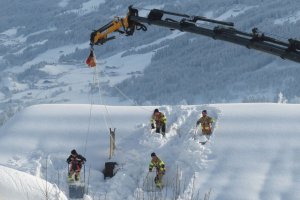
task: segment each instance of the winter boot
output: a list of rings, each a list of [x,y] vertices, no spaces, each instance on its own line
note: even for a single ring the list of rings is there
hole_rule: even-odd
[[[68,178],[71,178],[73,176],[69,173],[71,172],[68,173]]]
[[[160,133],[160,127],[157,127],[156,129],[156,133]]]
[[[158,182],[157,184],[156,182],[156,187],[160,189],[162,189],[163,186],[162,183]]]
[[[155,184],[157,188],[162,189],[163,186],[161,180],[160,181],[158,176],[156,176],[155,179]]]
[[[68,180],[69,182],[73,182],[74,181],[73,176],[74,175],[69,173],[68,176]]]
[[[158,176],[157,175],[154,179],[154,183],[157,184],[159,180]]]

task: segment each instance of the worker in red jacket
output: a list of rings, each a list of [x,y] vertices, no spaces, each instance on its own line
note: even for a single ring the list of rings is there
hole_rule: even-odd
[[[67,163],[70,164],[69,172],[69,176],[68,177],[70,181],[74,180],[73,178],[74,172],[75,174],[75,181],[79,181],[80,173],[82,166],[86,161],[86,158],[81,155],[77,153],[75,149],[74,148],[71,152],[71,154],[67,159]]]

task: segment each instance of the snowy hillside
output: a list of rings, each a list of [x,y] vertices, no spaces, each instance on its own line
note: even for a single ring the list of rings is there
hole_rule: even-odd
[[[276,0],[271,2],[258,0],[249,1],[245,0],[221,0],[196,2],[192,0],[181,1],[165,0],[147,0],[142,2],[134,0],[110,1],[81,0],[75,1],[64,0],[52,2],[27,0],[27,2],[2,0],[0,4],[1,21],[0,32],[0,122],[3,123],[19,110],[30,105],[41,103],[90,103],[89,95],[95,91],[92,79],[94,72],[86,68],[84,61],[89,52],[89,43],[90,33],[113,19],[113,16],[126,16],[128,6],[133,5],[140,10],[140,15],[146,16],[150,9],[156,8],[191,15],[205,16],[214,19],[235,22],[235,28],[249,33],[254,26],[269,36],[285,41],[289,38],[297,38],[299,34],[299,1],[293,0],[286,1]],[[288,61],[284,61],[276,57],[198,35],[180,32],[148,25],[148,32],[136,31],[133,37],[118,36],[116,40],[111,41],[100,47],[95,48],[98,61],[97,77],[100,82],[100,88],[105,91],[108,104],[114,105],[124,104],[128,106],[128,102],[119,102],[129,98],[140,104],[148,105],[167,104],[190,104],[232,102],[277,102],[279,92],[285,96],[290,103],[298,103],[300,92],[298,88],[299,72],[299,64]],[[216,25],[205,23],[201,25],[212,27]]]
[[[269,36],[285,42],[291,38],[299,40],[300,22],[300,0],[275,0],[271,1],[255,0],[206,0],[202,1],[186,0],[143,0],[77,0],[39,1],[1,0],[0,7],[0,200],[65,199],[69,196],[66,159],[73,148],[87,158],[82,178],[86,185],[84,200],[110,199],[115,200],[159,199],[196,200],[209,196],[209,200],[241,200],[279,199],[290,200],[300,199],[299,158],[300,107],[296,104],[280,104],[285,103],[299,103],[300,91],[299,87],[300,71],[299,64],[260,52],[202,36],[148,25],[146,32],[137,31],[130,37],[116,34],[117,39],[95,48],[98,67],[89,69],[84,62],[89,52],[90,33],[109,22],[116,16],[125,17],[129,4],[138,9],[141,16],[145,16],[154,8],[190,15],[202,16],[214,19],[234,22],[236,29],[250,33],[254,26]],[[165,186],[160,194],[145,191],[144,184],[153,179],[154,173],[147,173],[151,152],[155,152],[166,164],[167,172],[164,178]],[[210,116],[215,117],[214,133],[210,141],[203,146],[198,142],[204,139],[196,135],[195,123],[203,109],[207,109]],[[167,134],[166,139],[150,130],[149,117],[157,106],[168,118]],[[118,162],[118,172],[113,178],[104,180],[102,172],[106,161]],[[116,128],[116,150],[113,158],[109,161],[109,128]],[[198,25],[212,28],[217,25],[199,22]]]
[[[247,200],[270,199],[285,199],[292,200],[300,198],[298,173],[300,164],[298,156],[300,146],[298,142],[300,129],[299,120],[300,106],[289,104],[220,104],[185,106],[162,106],[158,108],[166,114],[168,121],[168,129],[166,139],[150,131],[149,118],[155,107],[105,106],[94,105],[66,104],[49,105],[44,104],[29,107],[12,118],[0,129],[0,165],[19,170],[41,178],[46,179],[68,195],[66,179],[67,171],[67,165],[65,161],[71,149],[75,148],[87,158],[86,169],[86,181],[89,195],[85,199],[143,199],[151,199],[151,194],[142,191],[143,184],[147,175],[151,152],[156,152],[159,157],[165,161],[167,170],[165,181],[166,186],[161,193],[163,199],[203,199],[205,194],[209,194],[211,199],[234,200],[243,199]],[[209,114],[216,119],[213,137],[210,142],[203,146],[194,140],[195,122],[199,118],[202,109],[207,109]],[[119,162],[119,170],[113,178],[104,180],[101,171],[104,167],[104,162],[108,160],[108,131],[107,126],[116,128],[116,142],[117,148],[112,161]],[[0,180],[0,185],[5,185],[6,178]],[[0,186],[0,194],[8,194],[3,192],[5,188]],[[17,185],[12,185],[11,190],[18,190]],[[23,199],[25,198],[12,196],[10,199]],[[28,177],[17,176],[22,180]]]

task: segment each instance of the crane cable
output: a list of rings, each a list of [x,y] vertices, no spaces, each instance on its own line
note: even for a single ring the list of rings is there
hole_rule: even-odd
[[[109,127],[108,125],[106,116],[108,116],[108,119],[111,126],[113,127],[112,119],[111,118],[106,104],[104,103],[103,98],[101,93],[100,84],[99,78],[98,75],[99,73],[97,71],[97,67],[95,67],[94,74],[94,81],[97,85],[98,91],[100,102],[100,104],[104,106],[106,113],[107,114],[103,114],[103,116],[106,126],[106,127],[109,131]]]
[[[113,125],[109,113],[107,106],[103,103],[103,99],[100,90],[100,83],[99,79],[97,75],[97,67],[94,67],[93,80],[92,86],[94,86],[96,85],[98,89],[98,93],[100,97],[100,104],[104,106],[105,108],[106,113],[103,113],[103,117],[107,130],[109,130],[109,128],[107,120],[106,115],[109,117],[109,121],[111,125]],[[93,92],[91,92],[91,100],[89,112],[89,117],[88,128],[85,140],[84,149],[84,155],[86,154],[86,150],[88,141],[88,139],[90,132],[91,121],[92,115],[92,111],[94,103]]]
[[[90,131],[91,118],[92,114],[93,101],[93,97],[92,96],[91,101],[89,113],[89,117],[88,128],[85,140],[84,149],[84,155],[83,153],[84,157],[86,154],[86,150],[88,139],[88,138]]]

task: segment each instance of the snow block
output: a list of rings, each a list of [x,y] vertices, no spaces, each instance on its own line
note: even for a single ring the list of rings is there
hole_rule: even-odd
[[[82,199],[84,196],[85,188],[84,184],[70,184],[69,187],[69,198],[72,199]]]
[[[108,177],[110,177],[110,178],[114,176],[116,173],[117,169],[115,168],[117,164],[116,162],[106,162],[105,164],[105,168],[103,172],[104,176],[104,180],[105,179]]]

